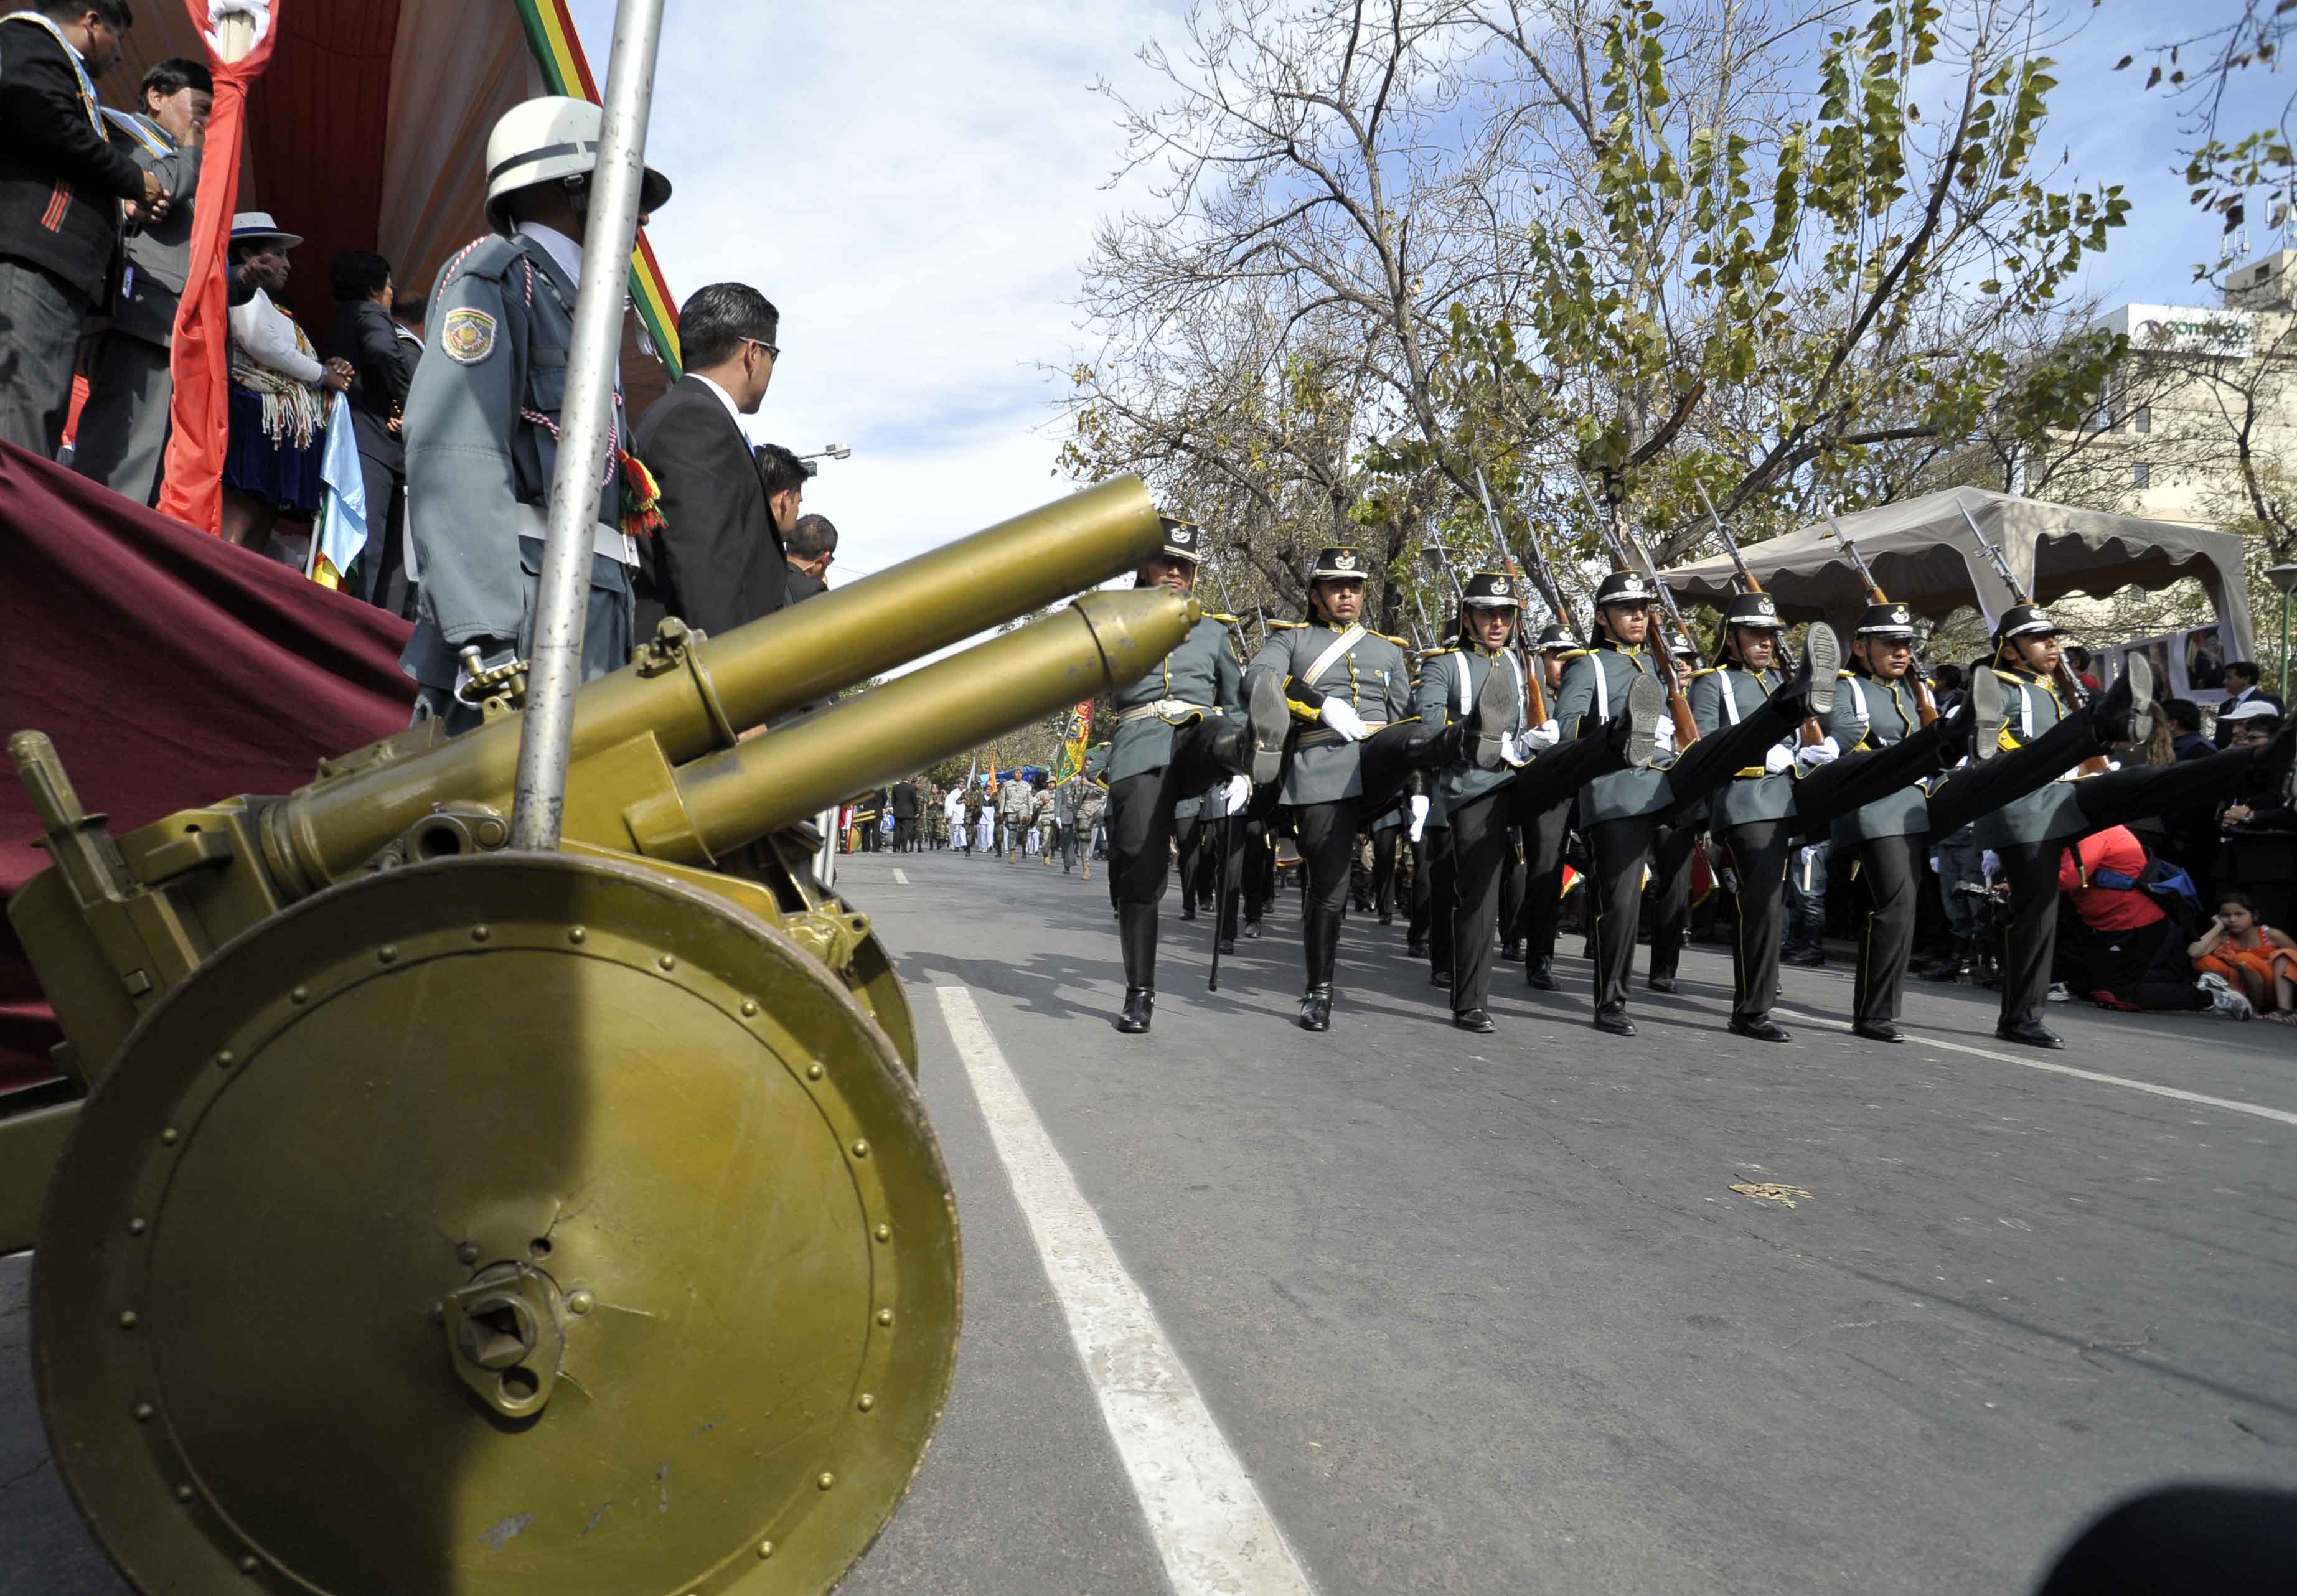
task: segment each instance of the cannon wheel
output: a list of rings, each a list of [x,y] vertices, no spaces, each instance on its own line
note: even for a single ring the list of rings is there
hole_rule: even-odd
[[[827,1590],[878,1533],[905,1491],[945,1401],[959,1320],[959,1239],[946,1172],[912,1082],[868,1014],[827,970],[767,923],[641,867],[551,854],[442,860],[325,892],[231,943],[144,1020],[90,1098],[52,1189],[34,1265],[33,1367],[53,1457],[101,1543],[145,1592],[524,1596],[574,1591],[756,1596]]]
[[[874,930],[863,938],[853,957],[849,983],[886,1034],[913,1081],[918,1077],[919,1058],[912,1013],[892,957]],[[854,906],[841,894],[831,894],[848,913],[855,912]]]

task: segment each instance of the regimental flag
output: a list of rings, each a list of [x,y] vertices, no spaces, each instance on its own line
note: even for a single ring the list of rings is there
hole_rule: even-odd
[[[549,93],[602,103],[600,93],[589,66],[565,0],[515,0],[530,45]],[[674,383],[683,372],[673,305],[658,263],[643,230],[638,235],[630,272],[630,298],[655,348]]]
[[[1053,784],[1058,785],[1083,772],[1091,728],[1092,703],[1087,699],[1076,704],[1068,715],[1062,745],[1053,775]]]

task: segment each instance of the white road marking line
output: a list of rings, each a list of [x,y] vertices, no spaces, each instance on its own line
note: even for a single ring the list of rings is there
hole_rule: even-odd
[[[936,989],[943,1012],[1107,1423],[1148,1522],[1175,1596],[1313,1596],[1309,1579],[1157,1320],[1152,1306],[1118,1258],[1101,1223],[1030,1105],[968,988],[945,985]]]
[[[1931,1047],[2104,1084],[2119,1086],[2160,1097],[2248,1115],[2286,1124],[2297,1125],[2297,1113],[2215,1097],[2034,1058],[2019,1057],[1955,1042],[1909,1030],[1906,1032],[1908,1044]],[[1776,1007],[1798,1018],[1848,1032],[1850,1024],[1782,1004]]]
[[[910,880],[904,870],[896,867],[893,871],[893,880],[900,884],[910,884]]]

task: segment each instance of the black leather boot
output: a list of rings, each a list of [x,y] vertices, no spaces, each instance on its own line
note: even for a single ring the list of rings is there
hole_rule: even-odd
[[[1553,974],[1552,957],[1542,957],[1527,962],[1526,981],[1527,986],[1538,990],[1552,991],[1560,990],[1559,983]]]
[[[1330,984],[1310,986],[1303,997],[1297,1023],[1304,1030],[1318,1032],[1329,1031],[1332,995]]]
[[[1608,728],[1626,769],[1647,769],[1655,758],[1657,728],[1668,710],[1666,692],[1653,678],[1638,674],[1629,687],[1625,706]]]
[[[2142,743],[2151,736],[2153,724],[2153,703],[2154,687],[2152,667],[2145,655],[2133,650],[2125,656],[2124,668],[2112,685],[2091,702],[2088,709],[2096,739],[2102,746],[2127,743]]]
[[[1807,635],[1803,657],[1782,695],[1799,702],[1807,715],[1824,720],[1831,712],[1839,685],[1842,654],[1840,643],[1830,624],[1821,621],[1811,625]]]
[[[1123,1011],[1116,1024],[1116,1028],[1120,1033],[1132,1034],[1146,1033],[1150,1028],[1154,1000],[1153,988],[1127,986]]]

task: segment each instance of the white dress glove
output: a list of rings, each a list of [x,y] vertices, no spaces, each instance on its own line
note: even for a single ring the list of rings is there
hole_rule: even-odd
[[[1226,785],[1224,794],[1224,812],[1231,817],[1241,814],[1248,803],[1252,786],[1251,778],[1247,775],[1238,775],[1231,777]]]
[[[1774,776],[1784,773],[1793,765],[1795,757],[1792,752],[1783,745],[1774,745],[1766,752],[1764,768],[1766,775]]]
[[[1550,748],[1560,743],[1561,736],[1559,724],[1552,719],[1530,729],[1525,736],[1526,745],[1532,750]]]
[[[1670,753],[1675,751],[1674,721],[1672,715],[1661,717],[1654,729],[1654,747],[1657,753]]]
[[[1992,877],[1999,875],[2001,871],[2001,861],[1996,851],[1988,848],[1981,852],[1981,871],[1986,877]]]
[[[1411,817],[1406,839],[1414,843],[1422,840],[1431,802],[1426,794],[1414,794],[1409,800],[1409,810]]]
[[[1354,705],[1346,700],[1334,696],[1326,696],[1319,711],[1319,718],[1322,724],[1338,733],[1344,741],[1352,743],[1363,740],[1369,735],[1369,729]]]
[[[1834,738],[1830,736],[1822,739],[1818,744],[1803,746],[1797,749],[1793,756],[1796,763],[1807,771],[1833,761],[1840,757],[1840,751]]]

